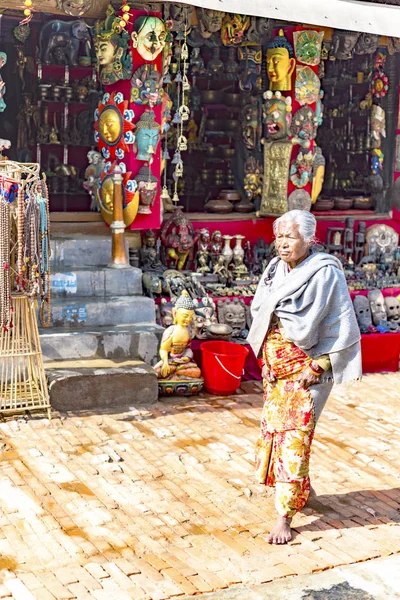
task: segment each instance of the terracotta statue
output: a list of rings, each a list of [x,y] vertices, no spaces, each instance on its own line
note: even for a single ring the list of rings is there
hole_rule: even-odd
[[[189,220],[183,214],[179,207],[163,224],[161,229],[160,236],[166,250],[169,259],[176,269],[183,270],[188,260],[192,260],[193,249],[196,242],[197,242],[198,236]]]
[[[183,290],[180,296],[176,302],[173,310],[174,324],[167,328],[163,334],[159,353],[161,359],[154,367],[159,379],[165,381],[170,380],[177,381],[189,379],[201,379],[201,371],[193,360],[193,353],[190,347],[191,343],[190,326],[193,320],[195,307],[186,290]]]
[[[140,119],[136,125],[136,137],[134,145],[137,151],[137,160],[146,161],[150,161],[153,155],[156,151],[159,140],[161,127],[159,123],[156,122],[154,112],[151,110],[145,112],[141,115]]]
[[[164,21],[156,16],[148,15],[144,15],[136,18],[134,25],[134,30],[132,34],[133,47],[136,48],[140,56],[147,62],[153,62],[163,50],[166,44],[167,38],[167,29]]]
[[[289,42],[281,29],[276,37],[268,44],[266,60],[267,64],[267,72],[270,83],[270,90],[275,91],[290,91],[292,88],[292,75],[294,71],[296,62],[294,56],[293,47]]]
[[[107,10],[107,18],[103,21],[97,21],[94,28],[94,43],[97,60],[97,65],[99,72],[99,78],[102,85],[110,85],[120,80],[129,79],[132,75],[132,59],[129,47],[129,35],[120,25],[121,18],[116,15],[114,10],[110,5]]]
[[[292,120],[292,101],[291,97],[283,97],[280,91],[273,93],[272,91],[268,91],[264,94],[265,102],[263,106],[263,120],[265,137],[270,140],[287,139],[290,134],[290,128]]]

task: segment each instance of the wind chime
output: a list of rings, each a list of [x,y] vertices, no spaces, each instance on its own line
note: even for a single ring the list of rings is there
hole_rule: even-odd
[[[177,125],[177,144],[171,164],[176,165],[173,173],[174,189],[172,200],[176,208],[179,202],[178,187],[179,181],[183,176],[183,162],[181,152],[187,151],[188,147],[188,142],[184,132],[184,127],[189,120],[190,114],[190,110],[188,106],[188,93],[190,90],[190,85],[188,80],[189,54],[187,40],[188,23],[186,18],[186,25],[183,32],[178,32],[176,39],[180,44],[179,61],[177,74],[175,80],[177,87],[177,108],[172,122]]]
[[[0,377],[0,412],[18,412],[36,409],[47,409],[50,418],[50,403],[39,337],[34,300],[41,299],[41,312],[43,326],[50,326],[50,265],[49,204],[46,180],[40,180],[38,163],[29,164],[19,163],[5,159],[0,161],[0,362],[2,366]]]

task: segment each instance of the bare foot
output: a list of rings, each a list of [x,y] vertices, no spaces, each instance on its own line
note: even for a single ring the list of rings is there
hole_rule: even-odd
[[[288,542],[292,539],[291,529],[290,528],[291,518],[287,518],[280,516],[278,516],[276,523],[267,539],[268,542],[272,544],[284,544]]]

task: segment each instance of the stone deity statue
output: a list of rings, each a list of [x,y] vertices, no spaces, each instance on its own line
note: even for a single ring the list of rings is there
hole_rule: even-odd
[[[201,379],[201,371],[193,360],[193,353],[190,347],[191,343],[191,336],[189,327],[193,321],[195,306],[187,291],[183,290],[180,296],[176,302],[173,310],[174,324],[167,328],[163,333],[160,349],[160,360],[154,367],[157,373],[158,379],[166,381],[171,380],[175,381],[184,380]]]
[[[377,329],[373,326],[371,312],[370,304],[368,298],[362,295],[357,295],[354,299],[353,303],[356,316],[359,327],[361,333],[372,333],[377,332]]]
[[[385,332],[389,329],[388,324],[387,316],[383,294],[380,290],[375,289],[368,292],[368,299],[370,306],[372,317],[373,324],[377,327],[379,332]]]

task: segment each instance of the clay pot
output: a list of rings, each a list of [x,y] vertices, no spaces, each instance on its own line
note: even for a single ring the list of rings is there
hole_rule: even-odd
[[[220,214],[225,214],[229,213],[233,211],[233,206],[228,200],[219,198],[208,201],[204,207],[207,212],[215,213]]]

